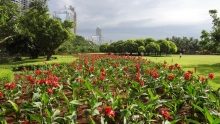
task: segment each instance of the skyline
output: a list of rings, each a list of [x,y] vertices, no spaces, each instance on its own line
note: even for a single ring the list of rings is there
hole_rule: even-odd
[[[212,27],[212,19],[209,14],[209,10],[214,9],[218,10],[218,5],[220,5],[220,1],[216,0],[209,1],[205,0],[165,0],[167,1],[159,0],[122,0],[119,2],[115,0],[64,0],[60,1],[50,0],[48,4],[51,14],[54,11],[64,8],[65,5],[71,5],[74,7],[77,14],[77,35],[85,37],[90,37],[96,33],[96,29],[98,26],[101,27],[103,36],[103,41],[108,41],[112,40],[114,42],[119,40],[123,40],[145,38],[151,37],[155,39],[160,39],[173,36],[180,37],[184,36],[189,37],[199,38],[203,29],[210,31]]]

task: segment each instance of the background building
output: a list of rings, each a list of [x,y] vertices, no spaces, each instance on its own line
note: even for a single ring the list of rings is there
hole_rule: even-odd
[[[76,34],[76,22],[77,22],[76,18],[77,18],[75,10],[72,6],[65,6],[65,9],[60,9],[62,10],[56,11],[54,13],[54,17],[57,18],[61,19],[63,21],[68,20],[74,23],[74,28],[72,30],[73,33]]]
[[[96,30],[97,41],[97,45],[101,45],[102,43],[102,35],[101,28],[99,27],[97,27]]]

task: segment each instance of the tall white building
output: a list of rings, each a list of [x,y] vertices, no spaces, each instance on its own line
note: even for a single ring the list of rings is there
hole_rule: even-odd
[[[97,41],[97,45],[101,45],[102,43],[102,35],[101,28],[99,27],[97,27],[96,30]]]
[[[72,32],[76,34],[76,27],[77,19],[76,21],[77,18],[75,10],[72,6],[65,6],[65,9],[60,9],[62,10],[56,11],[54,13],[54,17],[57,18],[61,19],[63,21],[68,20],[74,23],[75,26],[72,30]]]

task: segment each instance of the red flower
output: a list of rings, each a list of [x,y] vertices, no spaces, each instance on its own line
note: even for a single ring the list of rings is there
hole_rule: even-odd
[[[54,82],[53,85],[55,88],[58,88],[59,86],[58,82]]]
[[[129,69],[126,67],[125,66],[123,70],[126,71]]]
[[[80,78],[78,78],[77,81],[81,83],[82,83],[83,80]]]
[[[210,73],[209,75],[208,73],[208,77],[211,79],[215,78],[214,77],[214,74]]]
[[[96,69],[93,67],[92,67],[90,68],[90,72],[92,72]]]
[[[111,111],[111,107],[109,106],[108,105],[105,109],[105,112],[108,113]]]
[[[114,118],[115,116],[115,112],[113,111],[111,111],[108,113],[107,114],[110,118]]]
[[[175,76],[174,74],[170,75],[167,76],[168,80],[172,80]]]
[[[53,93],[53,90],[50,88],[48,88],[47,91],[50,95],[51,94]]]
[[[37,70],[35,71],[36,75],[41,75],[42,71],[41,70]]]
[[[205,77],[202,77],[201,80],[201,82],[205,82],[206,78],[205,80]]]
[[[3,92],[0,92],[0,97],[4,96],[3,95]]]
[[[158,78],[159,76],[160,75],[156,72],[153,72],[152,75],[153,78]]]
[[[102,82],[105,78],[105,76],[101,75],[100,78],[100,79]]]
[[[186,81],[190,80],[191,74],[192,73],[186,72],[184,75],[185,80],[188,80]]]
[[[161,116],[162,114],[167,121],[170,117],[170,115],[167,110],[162,110],[161,112]]]
[[[107,75],[105,71],[103,71],[101,72],[102,76],[106,76]]]
[[[35,81],[34,77],[33,77],[30,75],[28,75],[27,78],[28,81],[32,83],[36,82]]]
[[[23,121],[22,124],[28,124],[28,122],[27,121]]]
[[[107,113],[108,117],[113,118],[115,117],[115,113],[112,109],[111,111],[111,107],[109,106],[105,108],[105,112]]]
[[[13,83],[9,84],[9,89],[14,89],[15,85],[16,84]]]

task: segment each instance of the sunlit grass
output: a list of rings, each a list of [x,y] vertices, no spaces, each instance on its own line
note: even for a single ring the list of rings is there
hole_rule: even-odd
[[[194,72],[196,68],[196,74],[198,75],[207,77],[209,73],[213,73],[215,76],[215,78],[209,81],[211,87],[216,90],[217,89],[220,87],[220,56],[216,55],[182,55],[181,59],[179,56],[180,55],[168,55],[170,56],[154,57],[150,57],[148,56],[143,58],[149,59],[155,62],[162,62],[166,61],[168,64],[172,64],[179,63],[177,64],[181,65],[182,69],[186,71],[189,70],[193,70]]]
[[[46,58],[43,56],[41,56],[37,59],[29,59],[29,57],[22,57],[22,61],[13,62],[9,63],[2,64],[0,65],[0,69],[11,69],[15,66],[26,65],[35,65],[44,64],[45,62],[50,64],[51,63],[69,63],[75,60],[77,58],[71,55],[54,55],[52,59],[50,61],[46,61]]]

